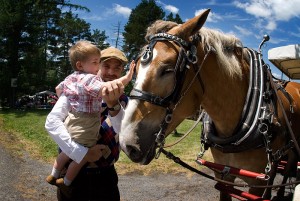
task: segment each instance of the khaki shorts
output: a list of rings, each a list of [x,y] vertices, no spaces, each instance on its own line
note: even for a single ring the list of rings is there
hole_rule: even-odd
[[[99,113],[95,113],[89,114],[91,113],[75,112],[72,111],[68,113],[68,117],[66,119],[64,123],[73,140],[78,143],[82,145],[87,147],[91,147],[95,145],[99,139],[100,119],[100,115]]]

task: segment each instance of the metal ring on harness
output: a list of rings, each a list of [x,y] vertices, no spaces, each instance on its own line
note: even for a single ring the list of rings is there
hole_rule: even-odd
[[[146,64],[152,59],[152,51],[150,47],[148,46],[145,51],[142,57],[141,58],[141,63]]]

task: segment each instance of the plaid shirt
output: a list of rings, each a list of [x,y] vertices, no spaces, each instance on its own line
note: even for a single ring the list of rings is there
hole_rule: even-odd
[[[96,143],[107,145],[110,149],[111,153],[109,154],[107,158],[102,157],[96,162],[95,163],[100,167],[105,167],[109,166],[113,164],[118,160],[120,152],[119,139],[119,137],[117,133],[116,133],[108,120],[107,115],[108,115],[108,111],[106,103],[102,103],[102,107],[103,111],[101,114],[101,127],[99,132],[101,136],[100,140]],[[119,100],[120,104],[124,107],[127,105],[128,101],[128,97],[124,94],[120,96]]]
[[[64,81],[59,84],[59,88],[63,90],[63,92],[68,98],[73,111],[79,112],[96,113],[101,111],[101,106],[102,98],[98,96],[102,83],[103,82],[99,76],[78,71],[73,72],[73,73],[66,77]]]

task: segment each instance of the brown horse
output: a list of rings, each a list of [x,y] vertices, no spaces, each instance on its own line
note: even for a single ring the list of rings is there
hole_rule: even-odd
[[[289,82],[280,90],[273,90],[274,85],[273,79],[268,76],[264,67],[256,75],[260,64],[267,66],[262,62],[258,62],[261,55],[242,47],[240,40],[233,36],[202,27],[210,11],[206,11],[181,25],[169,23],[165,26],[163,21],[158,21],[148,28],[147,38],[150,44],[143,51],[137,62],[137,78],[122,123],[120,138],[120,142],[122,149],[132,161],[146,165],[155,157],[156,148],[164,145],[164,138],[171,132],[186,118],[194,114],[201,105],[209,115],[214,125],[216,136],[211,138],[212,147],[210,148],[215,162],[260,173],[264,172],[269,161],[265,146],[272,152],[270,156],[284,147],[292,148],[287,146],[291,139],[285,116],[291,123],[293,132],[299,137],[300,133],[300,84],[293,82]],[[213,139],[228,141],[241,129],[248,135],[249,128],[254,133],[269,134],[262,140],[257,140],[258,144],[241,151],[226,151],[226,146],[220,149]],[[249,184],[265,184],[265,182],[247,178],[241,178]],[[252,188],[249,191],[258,195],[262,195],[262,189]],[[252,113],[251,125],[247,125],[248,113]],[[233,182],[236,176],[226,176],[226,180]],[[220,200],[231,199],[221,192]],[[251,108],[244,107],[247,102],[252,104]],[[221,177],[217,172],[215,177]],[[254,87],[249,89],[250,84]],[[256,77],[256,81],[251,80]],[[264,83],[268,83],[267,88]],[[283,157],[284,153],[278,157]],[[252,67],[253,63],[257,66]]]

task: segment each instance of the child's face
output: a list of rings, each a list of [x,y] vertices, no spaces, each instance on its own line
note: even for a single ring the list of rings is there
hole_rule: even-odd
[[[96,55],[91,55],[91,57],[90,55],[86,61],[84,61],[80,62],[80,70],[84,71],[83,72],[92,74],[96,75],[98,73],[100,65],[100,56]]]

